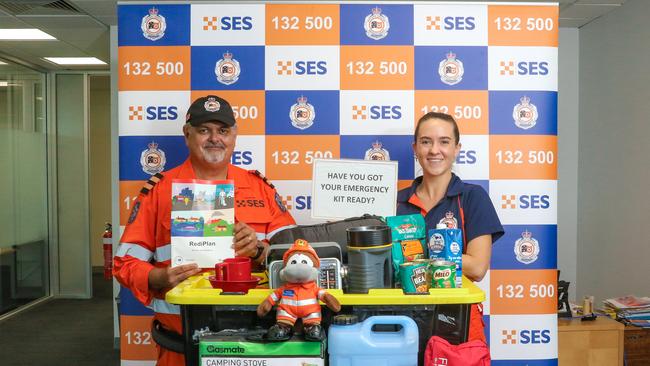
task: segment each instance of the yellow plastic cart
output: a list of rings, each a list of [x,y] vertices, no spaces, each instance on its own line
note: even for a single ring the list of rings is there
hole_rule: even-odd
[[[342,306],[341,314],[357,314],[361,320],[373,315],[406,315],[414,319],[418,325],[420,336],[420,360],[422,360],[426,343],[431,335],[438,335],[446,339],[451,343],[458,344],[467,340],[469,326],[470,304],[485,301],[485,293],[469,280],[463,277],[463,287],[456,289],[430,289],[429,294],[415,295],[405,295],[401,289],[371,289],[368,294],[347,294],[339,290],[326,290],[339,300]],[[270,293],[272,289],[252,289],[246,294],[223,294],[220,289],[213,289],[208,279],[212,273],[207,272],[187,279],[166,294],[166,300],[171,303],[180,305],[182,318],[186,365],[198,366],[198,341],[197,336],[206,330],[216,331],[224,329],[252,328],[256,326],[268,327],[275,323],[275,311],[262,319],[257,318],[255,311],[257,307]],[[334,314],[323,305],[323,321],[324,329],[328,326]]]

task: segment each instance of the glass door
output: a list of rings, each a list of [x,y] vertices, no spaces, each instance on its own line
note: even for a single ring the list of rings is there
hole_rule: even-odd
[[[48,221],[46,113],[45,74],[17,65],[5,60],[0,60],[0,274],[0,315],[6,313],[30,302],[49,295]]]

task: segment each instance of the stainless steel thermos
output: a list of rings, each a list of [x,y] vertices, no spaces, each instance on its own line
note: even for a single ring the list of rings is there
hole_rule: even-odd
[[[380,226],[362,226],[347,229],[348,275],[348,292],[353,293],[367,293],[370,288],[391,288],[393,279],[392,270],[392,245],[391,230],[389,226],[382,225]]]

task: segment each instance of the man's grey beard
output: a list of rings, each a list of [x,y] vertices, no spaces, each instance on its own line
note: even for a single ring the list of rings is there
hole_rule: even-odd
[[[222,162],[225,158],[226,153],[224,145],[220,144],[216,144],[214,145],[204,146],[202,150],[203,156],[206,162],[213,164]],[[208,149],[214,147],[223,148],[225,150],[209,151]]]

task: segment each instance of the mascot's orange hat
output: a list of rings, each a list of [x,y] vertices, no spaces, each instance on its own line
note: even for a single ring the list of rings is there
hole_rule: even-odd
[[[318,256],[316,252],[309,244],[306,240],[302,239],[297,239],[294,243],[291,248],[290,248],[284,253],[283,258],[285,266],[289,257],[294,253],[299,252],[307,255],[311,257],[315,267],[318,268],[320,267],[320,261]]]

